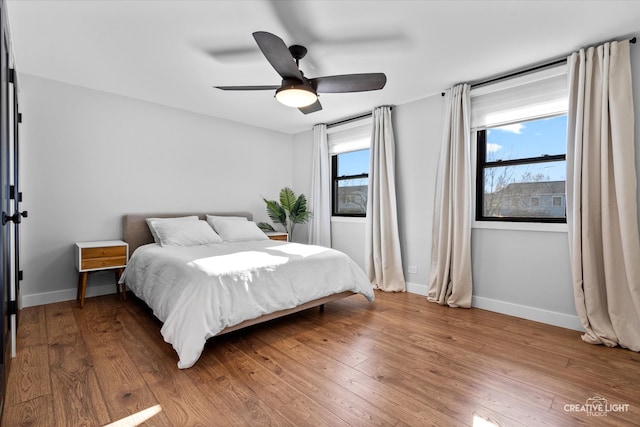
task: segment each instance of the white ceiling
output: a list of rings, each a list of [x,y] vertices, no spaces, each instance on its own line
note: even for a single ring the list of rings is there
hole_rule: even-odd
[[[457,83],[478,80],[559,57],[584,46],[635,35],[640,32],[640,1],[400,1],[396,0],[314,1],[131,0],[63,1],[7,0],[16,67],[20,72],[288,133],[295,133],[310,129],[315,123],[330,122],[366,112],[379,105],[397,105],[439,93]],[[310,52],[300,65],[307,77],[366,72],[385,72],[388,79],[386,88],[376,92],[321,95],[322,111],[307,115],[278,103],[269,91],[245,92],[224,92],[211,87],[215,85],[277,85],[281,80],[257,48],[251,33],[261,30],[277,34],[288,44],[304,44]]]

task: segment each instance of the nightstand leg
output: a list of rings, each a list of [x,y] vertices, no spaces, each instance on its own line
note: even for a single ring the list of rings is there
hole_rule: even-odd
[[[77,297],[80,301],[80,308],[83,308],[84,304],[85,294],[86,289],[88,272],[80,272],[79,274],[78,289],[78,293]]]
[[[113,272],[115,273],[116,284],[116,288],[117,296],[120,297],[120,293],[122,293],[122,300],[126,302],[126,287],[124,283],[120,284],[118,283],[121,277],[124,270],[125,269],[117,269]]]

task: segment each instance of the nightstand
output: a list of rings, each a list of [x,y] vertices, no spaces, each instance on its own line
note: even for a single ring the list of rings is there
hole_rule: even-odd
[[[99,241],[79,242],[75,244],[75,263],[79,273],[77,298],[80,302],[80,307],[84,307],[85,294],[88,274],[92,272],[106,270],[114,270],[116,281],[116,291],[118,296],[122,293],[123,300],[127,299],[125,285],[120,286],[118,282],[127,263],[128,257],[128,244],[120,240],[112,240],[110,241]]]
[[[271,240],[288,241],[288,233],[284,232],[270,231],[265,232],[265,233]]]

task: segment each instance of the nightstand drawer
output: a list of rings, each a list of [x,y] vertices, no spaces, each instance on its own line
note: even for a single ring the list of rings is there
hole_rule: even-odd
[[[126,265],[126,256],[120,256],[118,257],[104,257],[85,259],[82,260],[81,265],[82,270],[100,269],[112,267],[120,267]]]
[[[270,231],[265,232],[269,239],[273,240],[284,241],[288,241],[288,233],[284,232]]]
[[[268,235],[269,239],[274,240],[287,241],[288,239],[288,238],[287,234],[277,234],[273,235]]]
[[[113,240],[111,241],[101,241],[79,242],[75,243],[75,264],[79,272],[94,271],[125,267],[128,260],[128,244],[120,240]]]
[[[83,261],[88,260],[94,258],[126,257],[127,250],[126,246],[112,246],[108,247],[81,248],[81,257]],[[121,265],[125,263],[119,264]]]

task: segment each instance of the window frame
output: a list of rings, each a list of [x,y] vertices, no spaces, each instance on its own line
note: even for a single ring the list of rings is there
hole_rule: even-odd
[[[364,213],[342,213],[337,211],[338,207],[338,189],[340,181],[345,181],[351,179],[360,179],[369,177],[369,172],[365,173],[353,175],[348,175],[338,176],[338,155],[352,152],[354,151],[344,151],[346,152],[335,153],[331,155],[331,180],[332,184],[331,193],[331,201],[332,217],[347,217],[362,218],[366,217],[366,206]],[[353,150],[355,151],[368,150],[370,155],[370,148],[363,148],[365,149]]]
[[[475,129],[476,137],[476,177],[475,200],[475,221],[479,221],[499,223],[501,222],[520,223],[546,223],[567,224],[565,204],[565,218],[525,217],[498,217],[484,216],[484,171],[489,168],[496,167],[503,167],[542,163],[561,161],[566,161],[566,149],[564,154],[552,155],[545,155],[534,157],[492,161],[487,161],[487,128]],[[540,119],[542,117],[520,120],[517,123]],[[548,117],[558,117],[562,115],[556,114]],[[565,198],[566,196],[566,186],[565,188]]]

